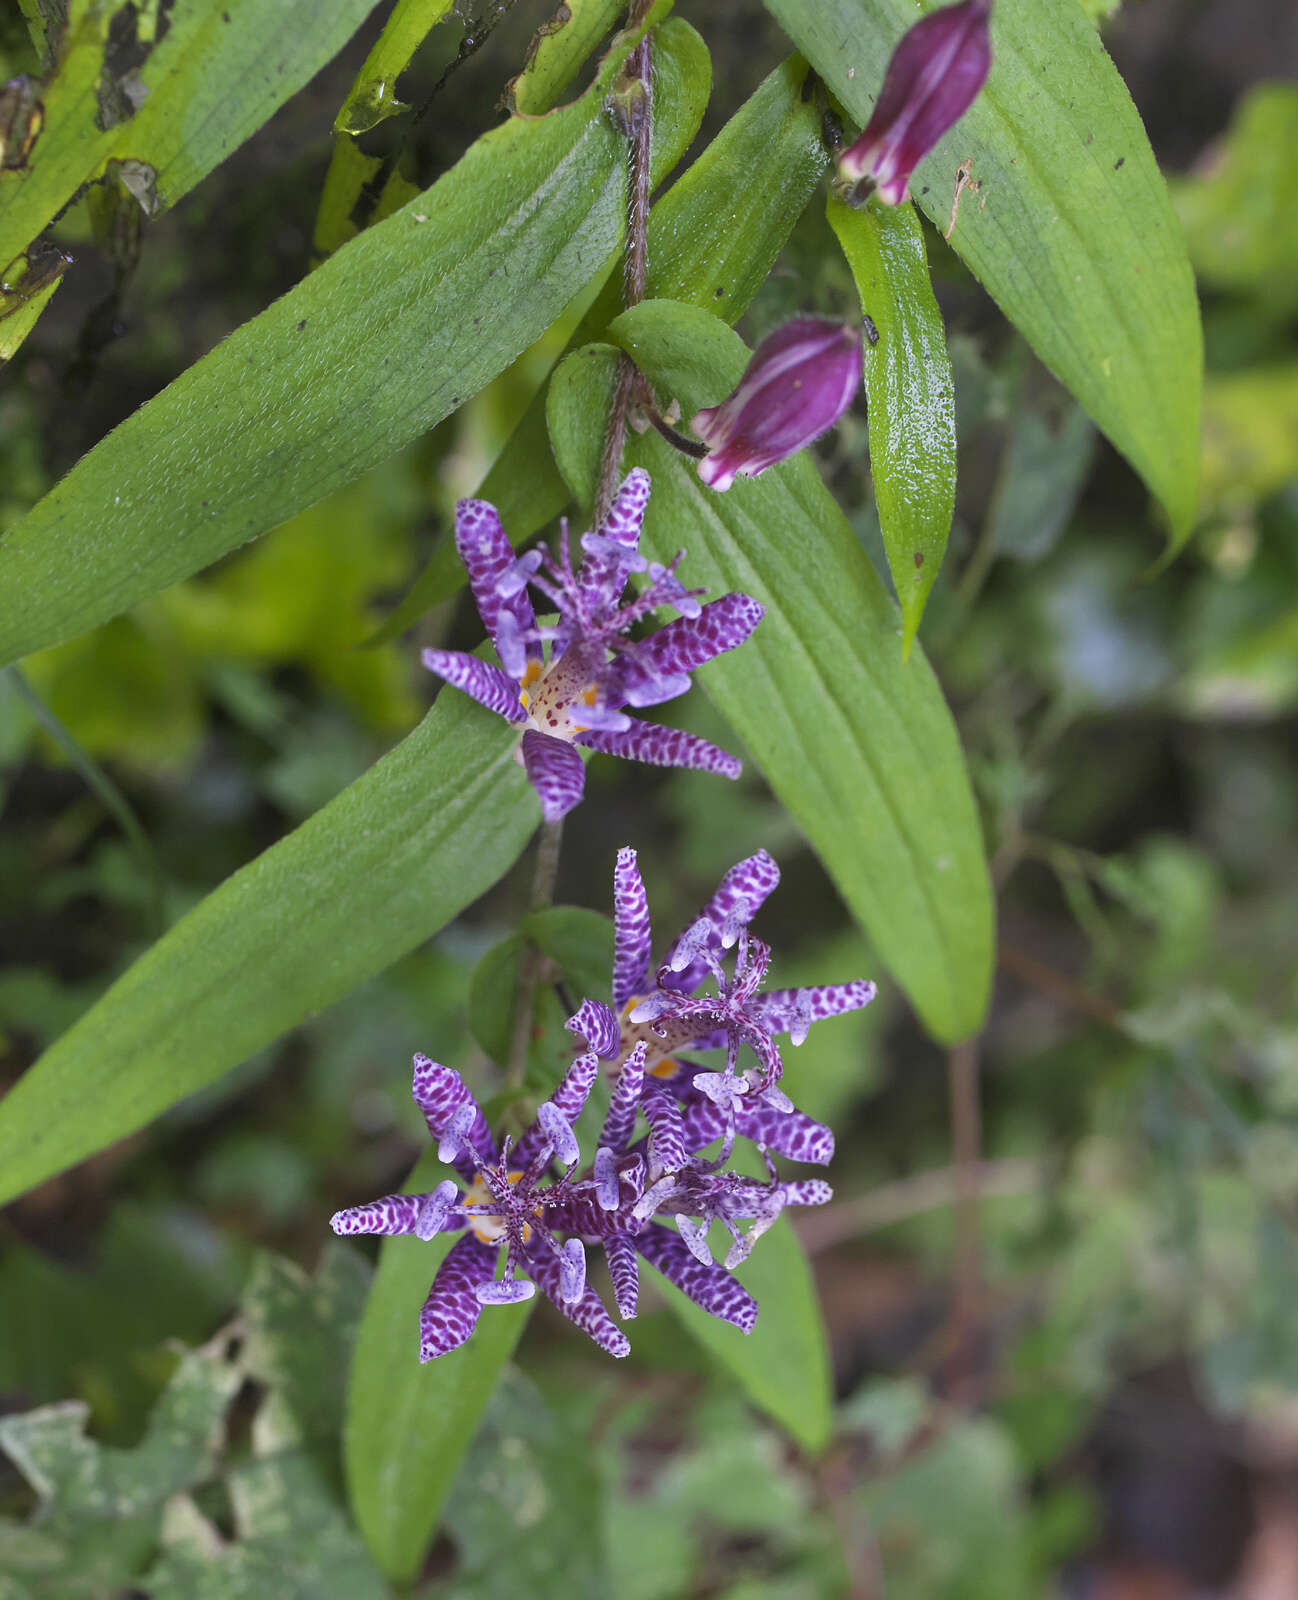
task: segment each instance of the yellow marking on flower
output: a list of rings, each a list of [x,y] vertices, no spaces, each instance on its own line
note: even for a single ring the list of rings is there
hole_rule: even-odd
[[[496,1216],[470,1214],[468,1218],[469,1230],[482,1242],[489,1245],[497,1243],[505,1236],[507,1229],[503,1218]],[[493,1203],[494,1198],[482,1174],[478,1174],[468,1188],[464,1200],[465,1205],[488,1205]],[[519,1183],[523,1175],[521,1170],[508,1174],[508,1181],[511,1185]],[[530,1242],[531,1226],[524,1223],[523,1234],[524,1243]],[[540,1215],[540,1207],[533,1207],[535,1214]]]
[[[679,1070],[679,1063],[673,1058],[669,1056],[655,1063],[649,1070],[651,1076],[664,1079],[674,1076]]]
[[[595,705],[597,697],[597,689],[595,685],[591,684],[581,693],[581,698],[587,706],[592,707]]]
[[[544,670],[542,662],[534,658],[527,661],[520,683],[520,702],[524,709],[529,709],[532,697],[527,693],[527,689],[542,677]]]

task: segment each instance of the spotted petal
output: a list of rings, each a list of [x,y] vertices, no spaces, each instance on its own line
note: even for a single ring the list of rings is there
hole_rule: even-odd
[[[752,1104],[750,1096],[744,1096],[735,1115],[736,1133],[758,1146],[794,1160],[824,1165],[833,1159],[835,1148],[834,1135],[828,1127],[800,1111],[781,1112],[761,1104]],[[724,1135],[726,1129],[726,1116],[722,1109],[696,1090],[689,1089],[681,1108],[686,1151],[693,1155]]]
[[[651,1182],[662,1174],[676,1172],[684,1166],[686,1157],[685,1141],[679,1105],[674,1095],[655,1081],[644,1084],[641,1095],[641,1107],[650,1125],[648,1148],[649,1177]]]
[[[652,1223],[633,1238],[637,1251],[672,1283],[710,1314],[734,1325],[747,1335],[756,1325],[758,1310],[756,1299],[730,1274],[717,1266],[706,1266],[694,1257],[678,1234],[662,1224]]]
[[[515,724],[526,722],[527,714],[520,700],[518,684],[499,668],[464,652],[424,649],[421,658],[424,666],[496,714]]]
[[[634,706],[648,706],[677,696],[688,686],[688,674],[699,666],[745,642],[765,613],[761,603],[744,594],[731,593],[702,607],[697,618],[680,617],[657,630],[619,658],[613,674],[622,700]]]
[[[428,1196],[418,1195],[392,1194],[362,1205],[341,1210],[332,1215],[330,1226],[336,1235],[345,1236],[365,1234],[390,1236],[412,1234],[421,1209]]]
[[[527,631],[534,626],[533,609],[525,587],[510,586],[514,592],[503,598],[497,586],[502,577],[514,567],[517,559],[494,506],[483,500],[465,499],[457,502],[455,536],[457,549],[464,564],[477,608],[487,634],[496,642],[502,610],[511,616],[519,631]]]
[[[601,1002],[583,999],[577,1011],[565,1024],[565,1028],[576,1036],[585,1040],[589,1048],[602,1058],[612,1060],[618,1055],[620,1040],[620,1031],[617,1017],[612,1010]]]
[[[616,1233],[603,1240],[618,1315],[626,1321],[637,1315],[639,1286],[637,1256],[632,1238],[624,1233]]]
[[[471,1106],[476,1113],[464,1135],[482,1162],[488,1165],[496,1159],[496,1146],[486,1119],[458,1072],[417,1053],[413,1059],[413,1098],[422,1112],[432,1137],[440,1143],[456,1114],[462,1107]],[[467,1182],[472,1182],[477,1169],[471,1158],[463,1153],[454,1158],[451,1164]]]
[[[548,1102],[558,1113],[569,1127],[575,1124],[585,1105],[598,1073],[598,1058],[591,1052],[578,1058],[570,1067]],[[513,1160],[521,1168],[529,1164],[546,1143],[554,1142],[542,1127],[539,1116],[520,1139]]]
[[[644,1082],[644,1070],[648,1044],[642,1040],[637,1043],[623,1066],[613,1090],[599,1143],[619,1154],[626,1150],[631,1138]]]
[[[863,1008],[875,998],[877,988],[873,982],[858,980],[847,983],[772,991],[754,995],[747,1008],[774,1034],[795,1032],[800,1028],[831,1016]]]
[[[541,1248],[529,1263],[530,1275],[559,1311],[609,1354],[616,1357],[625,1357],[630,1351],[629,1339],[615,1326],[599,1297],[587,1286],[579,1299],[570,1302],[562,1297],[562,1268],[558,1257]]]
[[[475,1292],[478,1285],[490,1282],[493,1277],[498,1250],[483,1243],[468,1232],[449,1251],[437,1273],[432,1288],[420,1314],[420,1362],[427,1362],[464,1344],[473,1332],[482,1308]]]
[[[631,552],[637,549],[650,492],[650,477],[644,469],[636,468],[627,475],[619,489],[606,519],[595,531],[602,538]],[[596,610],[615,604],[624,589],[628,566],[615,555],[602,551],[598,547],[587,554],[578,575],[579,586],[587,605]]]
[[[564,741],[530,728],[522,738],[522,754],[527,775],[540,800],[546,822],[557,822],[580,802],[584,790],[585,770],[580,757],[572,746]]]
[[[683,730],[650,723],[633,722],[629,728],[618,733],[592,729],[577,736],[578,742],[596,751],[656,765],[708,771],[733,779],[738,778],[743,764],[735,757],[697,736]]]
[[[614,1009],[620,1013],[632,998],[643,994],[648,984],[651,959],[651,926],[646,892],[638,869],[636,852],[627,846],[618,851],[614,880],[614,956],[612,980],[612,996]]]

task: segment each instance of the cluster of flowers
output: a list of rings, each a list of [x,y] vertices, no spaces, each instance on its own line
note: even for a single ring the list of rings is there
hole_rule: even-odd
[[[537,1288],[611,1355],[626,1355],[629,1343],[587,1281],[587,1250],[603,1247],[620,1318],[636,1315],[640,1256],[710,1313],[750,1332],[759,1308],[732,1272],[787,1205],[815,1205],[831,1197],[822,1179],[780,1180],[772,1155],[824,1165],[834,1154],[832,1132],[797,1110],[780,1088],[779,1034],[800,1045],[814,1020],[868,1004],[875,987],[866,982],[760,993],[771,952],[747,927],[778,879],[776,864],[762,851],[730,869],[709,904],[652,969],[648,904],[633,850],[622,850],[616,868],[612,1006],[586,998],[567,1025],[586,1045],[519,1140],[495,1138],[479,1105],[455,1070],[417,1054],[412,1091],[444,1160],[459,1174],[426,1194],[393,1194],[333,1216],[337,1234],[461,1234],[442,1262],[421,1316],[421,1360],[435,1359],[467,1341],[484,1306],[528,1300]],[[549,823],[556,823],[582,799],[586,770],[577,748],[738,777],[736,758],[688,732],[636,720],[627,713],[683,695],[693,670],[747,640],[764,614],[757,599],[735,592],[706,604],[676,576],[684,552],[666,566],[649,562],[638,550],[651,486],[647,472],[631,471],[599,527],[581,536],[576,567],[564,521],[557,556],[538,547],[516,555],[492,505],[467,499],[457,507],[456,538],[476,605],[500,666],[456,650],[426,649],[424,666],[522,731],[517,753]],[[694,416],[691,427],[706,447],[698,469],[704,484],[721,491],[802,449],[842,415],[862,381],[863,330],[816,319],[797,319],[760,344],[734,395]],[[970,105],[988,74],[990,0],[963,0],[927,15],[904,36],[889,65],[873,116],[858,141],[840,156],[837,187],[851,202],[903,203],[915,165]],[[591,1162],[584,1169],[575,1126],[602,1071],[610,1084],[609,1105]],[[766,1181],[726,1169],[738,1138],[751,1141],[766,1159]],[[712,1257],[707,1235],[718,1220],[732,1239],[721,1266]],[[639,638],[631,630],[664,606],[677,618]],[[725,1050],[723,1069],[711,1071],[681,1052]],[[648,574],[644,587],[623,601],[632,573]],[[739,1070],[742,1048],[752,1051],[757,1066]],[[529,590],[547,602],[539,621]]]
[[[539,1290],[610,1355],[625,1356],[630,1344],[587,1281],[587,1250],[603,1247],[620,1318],[635,1317],[641,1256],[711,1314],[749,1332],[757,1320],[758,1304],[731,1273],[787,1205],[821,1205],[832,1193],[822,1179],[780,1180],[771,1153],[824,1166],[834,1154],[833,1132],[794,1108],[778,1086],[782,1065],[776,1035],[801,1043],[814,1021],[868,1004],[875,986],[865,982],[758,993],[771,953],[747,926],[780,877],[774,861],[762,851],[732,867],[698,917],[652,967],[648,903],[633,849],[621,850],[614,875],[615,949],[611,1005],[586,999],[567,1025],[586,1045],[518,1141],[494,1138],[483,1112],[457,1072],[420,1054],[414,1058],[413,1094],[443,1159],[459,1174],[426,1194],[396,1194],[338,1212],[331,1221],[337,1234],[462,1234],[442,1262],[420,1316],[420,1360],[428,1361],[465,1343],[485,1306],[520,1302]],[[574,1126],[602,1070],[612,1087],[607,1111],[590,1166],[584,1167]],[[726,1169],[737,1138],[749,1140],[766,1156],[768,1178],[760,1181]],[[712,1258],[707,1233],[720,1220],[731,1239],[722,1265]],[[681,1052],[725,1049],[723,1069],[710,1071]],[[739,1071],[740,1046],[752,1048],[757,1066]]]

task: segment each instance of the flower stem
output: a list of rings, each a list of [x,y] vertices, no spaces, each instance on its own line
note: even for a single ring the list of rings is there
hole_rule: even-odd
[[[544,962],[543,953],[536,944],[528,940],[523,951],[506,1075],[506,1085],[514,1090],[521,1087],[525,1077],[535,997]],[[544,822],[539,832],[532,888],[528,906],[529,914],[546,909],[552,904],[562,843],[563,820]]]
[[[627,229],[623,278],[625,307],[629,308],[644,301],[647,277],[647,232],[650,190],[650,154],[652,134],[652,70],[650,41],[646,35],[629,55],[623,74],[624,89],[618,114],[628,141]],[[606,431],[595,500],[594,517],[596,528],[604,521],[612,505],[621,462],[630,407],[644,391],[643,379],[631,359],[624,354],[619,360],[614,399]],[[635,27],[643,23],[653,0],[632,0],[626,26]]]

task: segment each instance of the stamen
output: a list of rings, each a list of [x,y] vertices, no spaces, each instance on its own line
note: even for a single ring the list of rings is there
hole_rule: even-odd
[[[424,1201],[417,1216],[414,1231],[421,1240],[428,1242],[441,1231],[444,1223],[459,1195],[457,1185],[452,1180],[444,1180]]]
[[[580,1301],[585,1293],[586,1261],[584,1245],[580,1239],[574,1237],[566,1240],[561,1249],[560,1298],[569,1303]]]
[[[707,1242],[708,1225],[706,1221],[697,1223],[683,1214],[678,1214],[674,1219],[681,1237],[692,1255],[704,1266],[711,1266],[715,1264]]]
[[[596,1151],[593,1165],[596,1199],[601,1208],[607,1211],[616,1211],[620,1202],[620,1187],[615,1152],[607,1146],[599,1146]]]
[[[549,1101],[540,1104],[537,1113],[537,1120],[561,1163],[570,1168],[575,1166],[580,1158],[579,1147],[570,1121]]]
[[[481,1305],[508,1305],[520,1303],[531,1299],[535,1292],[535,1285],[528,1279],[506,1279],[475,1284],[473,1294]]]

